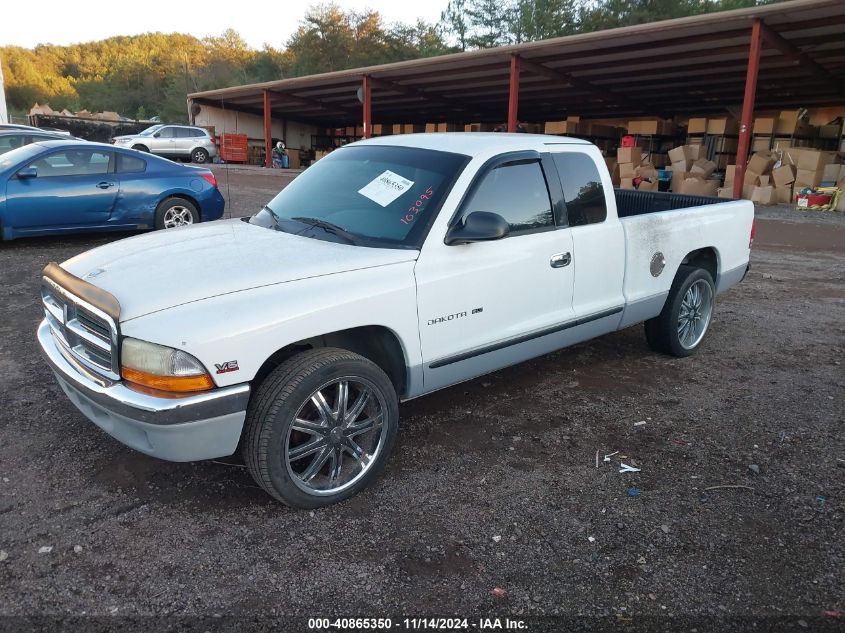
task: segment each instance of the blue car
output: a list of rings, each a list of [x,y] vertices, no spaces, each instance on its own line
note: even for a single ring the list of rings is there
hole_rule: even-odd
[[[52,140],[33,143],[10,151],[0,156],[0,234],[5,241],[21,237],[75,232],[170,228],[221,218],[226,204],[209,169],[178,164],[162,158],[129,149],[120,149],[110,145],[80,141]]]

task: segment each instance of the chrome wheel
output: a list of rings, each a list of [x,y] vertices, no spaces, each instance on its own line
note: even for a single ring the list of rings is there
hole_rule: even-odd
[[[204,163],[208,161],[209,155],[204,149],[198,149],[193,152],[192,157],[193,162],[198,163]]]
[[[708,328],[712,313],[713,305],[713,288],[705,279],[699,279],[691,284],[684,295],[680,308],[677,329],[679,343],[683,348],[688,350],[696,347],[702,339]]]
[[[192,211],[186,207],[181,205],[174,205],[165,212],[163,219],[164,228],[166,229],[193,224],[194,220]]]
[[[335,379],[321,386],[301,405],[288,431],[283,448],[285,466],[295,485],[309,494],[322,496],[336,494],[352,486],[364,476],[382,451],[386,434],[382,431],[387,408],[384,399],[375,385],[365,378],[348,376]]]

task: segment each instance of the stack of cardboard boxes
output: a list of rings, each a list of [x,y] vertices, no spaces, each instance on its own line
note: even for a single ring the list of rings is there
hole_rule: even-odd
[[[638,147],[622,147],[617,149],[617,164],[621,189],[638,189],[642,191],[658,191],[658,177],[657,170],[651,162],[643,159],[642,149]]]
[[[672,178],[671,191],[685,194],[696,195],[715,196],[720,182],[712,177],[717,165],[704,157],[703,145],[683,145],[670,150],[668,154],[671,161]]]

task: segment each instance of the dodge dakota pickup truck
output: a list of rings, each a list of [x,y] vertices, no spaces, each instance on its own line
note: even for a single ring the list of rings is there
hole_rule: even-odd
[[[749,264],[754,212],[751,202],[631,190],[615,190],[599,149],[583,140],[538,135],[468,133],[389,136],[351,144],[316,162],[253,216],[137,236],[105,245],[43,269],[43,319],[36,335],[63,391],[80,411],[102,429],[131,448],[165,460],[192,461],[241,454],[257,483],[273,497],[294,507],[313,508],[338,502],[364,489],[382,470],[398,435],[398,403],[635,324],[644,323],[646,340],[655,351],[685,358],[698,350],[711,324],[716,296],[742,280]]]

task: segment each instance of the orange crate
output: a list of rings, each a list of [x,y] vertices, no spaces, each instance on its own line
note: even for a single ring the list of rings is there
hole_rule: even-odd
[[[244,134],[233,134],[223,133],[220,138],[220,154],[222,159],[227,162],[247,162],[248,156],[248,137]]]

